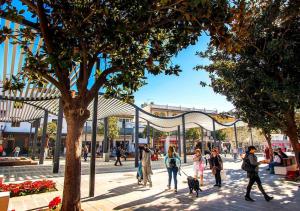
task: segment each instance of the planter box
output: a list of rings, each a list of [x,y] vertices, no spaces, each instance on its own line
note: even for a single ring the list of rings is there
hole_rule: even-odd
[[[10,196],[10,192],[0,192],[0,210],[3,211],[7,211],[8,209],[9,200]]]

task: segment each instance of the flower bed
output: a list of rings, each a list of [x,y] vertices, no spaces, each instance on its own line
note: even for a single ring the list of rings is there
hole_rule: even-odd
[[[40,180],[42,181],[37,181],[31,182],[33,181],[27,181],[22,183],[14,184],[0,184],[0,192],[9,191],[10,193],[10,197],[22,196],[31,194],[42,193],[46,192],[53,191],[57,190],[55,186],[55,183],[51,180]]]

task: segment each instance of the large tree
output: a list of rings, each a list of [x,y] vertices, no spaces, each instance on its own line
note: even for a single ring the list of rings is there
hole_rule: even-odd
[[[230,37],[227,33],[227,26],[233,20],[229,13],[231,5],[227,0],[103,0],[66,0],[62,1],[46,0],[2,0],[0,13],[1,17],[24,25],[17,31],[1,25],[1,42],[8,38],[21,45],[25,54],[25,63],[20,74],[11,81],[4,81],[4,89],[22,89],[27,79],[43,88],[50,82],[61,92],[63,110],[67,123],[66,158],[62,211],[81,210],[80,197],[80,183],[81,165],[80,161],[81,147],[80,138],[85,122],[90,115],[88,107],[100,88],[104,88],[106,96],[117,96],[125,100],[131,100],[133,92],[145,83],[145,72],[155,75],[162,73],[169,75],[178,75],[180,71],[179,66],[170,64],[170,59],[182,49],[196,42],[202,32],[210,33],[212,42],[220,44],[227,41]],[[43,41],[39,51],[33,52],[30,47],[35,36],[41,37]],[[71,87],[71,74],[73,69],[79,69],[75,86]],[[95,69],[95,63],[101,59],[107,62],[107,68]],[[72,95],[71,90],[76,90],[78,95]],[[22,6],[18,4],[22,2]]]
[[[288,135],[291,144],[297,156],[298,166],[299,164],[299,158],[297,154],[299,153],[299,125],[297,125],[295,118],[296,111],[300,106],[300,39],[299,35],[300,27],[300,1],[284,0],[265,1],[259,0],[250,2],[244,6],[244,19],[243,33],[236,33],[234,39],[238,47],[229,51],[211,48],[200,56],[208,57],[212,62],[210,65],[196,67],[199,69],[204,69],[211,73],[212,86],[215,91],[224,95],[234,104],[240,117],[254,127],[261,128],[265,135],[268,142],[270,143],[270,131],[279,129]],[[241,26],[234,25],[233,30]]]

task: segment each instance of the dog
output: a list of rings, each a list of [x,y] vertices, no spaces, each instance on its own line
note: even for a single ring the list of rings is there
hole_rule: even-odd
[[[193,178],[192,176],[188,176],[187,179],[190,192],[191,195],[194,189],[194,192],[195,190],[198,198],[198,194],[200,190],[202,193],[202,191],[200,187],[200,185],[198,179]]]

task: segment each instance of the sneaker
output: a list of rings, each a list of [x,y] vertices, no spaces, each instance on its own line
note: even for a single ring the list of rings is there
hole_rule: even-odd
[[[270,201],[273,200],[273,197],[267,196],[266,195],[265,199],[268,203]]]
[[[218,187],[220,185],[216,184],[215,183],[214,187]]]
[[[221,184],[219,184],[218,187],[221,188]]]
[[[245,200],[248,201],[254,202],[256,200],[254,200],[249,196],[245,196]]]
[[[178,193],[176,188],[174,191],[174,193]]]
[[[150,183],[149,185],[150,189],[152,187],[152,183]]]

